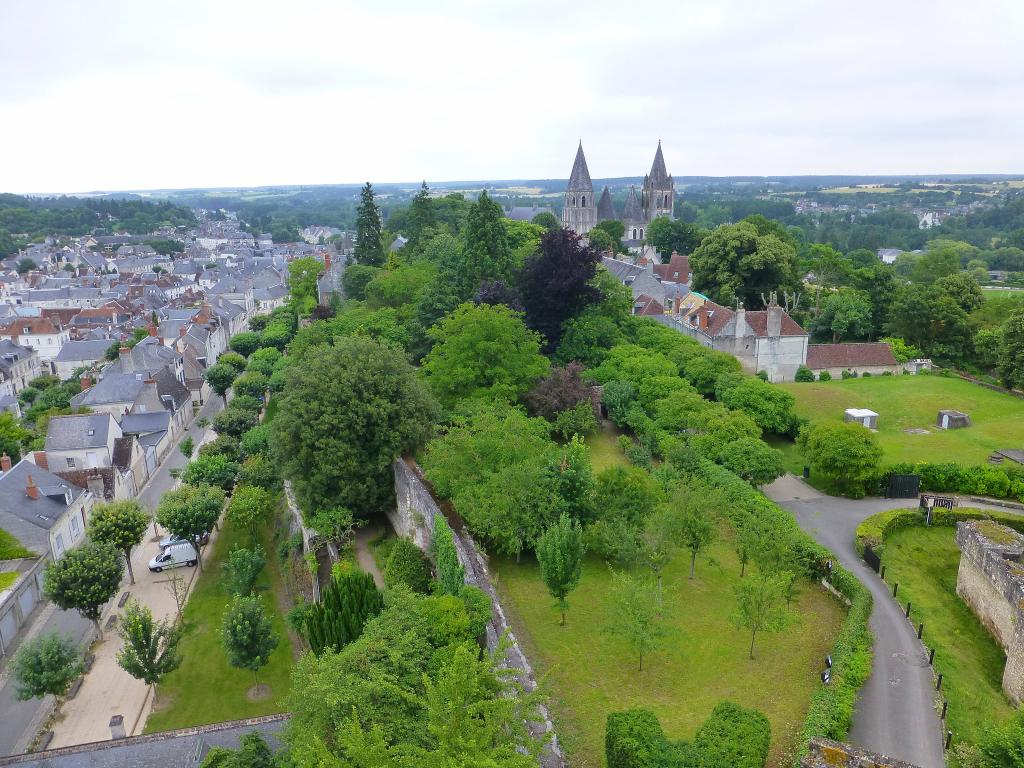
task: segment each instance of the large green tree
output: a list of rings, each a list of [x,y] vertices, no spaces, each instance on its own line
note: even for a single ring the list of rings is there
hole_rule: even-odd
[[[23,640],[10,663],[10,671],[16,684],[16,697],[19,702],[48,695],[61,696],[65,694],[73,680],[84,672],[82,652],[70,636],[62,636],[56,633],[47,633],[36,637]]]
[[[476,292],[483,281],[492,280],[508,280],[513,273],[514,263],[503,211],[500,206],[487,195],[486,191],[482,191],[476,202],[469,209],[464,236],[465,245],[461,267],[453,276],[461,294],[468,298]]]
[[[308,314],[317,303],[318,298],[317,281],[320,273],[324,271],[324,263],[312,257],[304,257],[293,260],[288,266],[288,282],[292,301],[296,310],[301,314]]]
[[[225,405],[227,404],[226,393],[227,393],[238,374],[234,368],[224,363],[218,363],[209,367],[204,373],[204,377],[214,391],[224,399]]]
[[[194,543],[198,554],[200,538],[212,530],[218,519],[224,504],[225,495],[222,489],[207,485],[195,486],[184,484],[175,489],[164,494],[158,506],[156,518],[161,525],[173,534]],[[202,570],[202,556],[197,559]]]
[[[529,389],[549,371],[549,362],[540,352],[540,340],[537,334],[527,328],[519,314],[503,305],[481,305],[463,304],[428,332],[435,345],[423,361],[422,370],[432,390],[443,404],[450,407],[462,400],[477,398],[514,400]]]
[[[1020,388],[1024,386],[1024,306],[1020,306],[1011,313],[1001,331],[1001,346],[998,358],[998,369],[1000,377],[1007,386]]]
[[[821,422],[803,427],[796,442],[802,454],[812,468],[834,478],[841,491],[854,497],[862,497],[867,490],[866,486],[877,470],[882,454],[877,438],[870,430],[857,423],[839,423]]]
[[[95,541],[109,543],[123,552],[131,584],[135,582],[130,560],[131,550],[141,543],[151,517],[136,500],[122,500],[108,503],[96,504],[89,517],[88,530],[89,537]]]
[[[178,668],[182,660],[178,652],[179,630],[167,621],[155,621],[151,610],[132,599],[126,606],[118,622],[118,630],[124,642],[116,657],[118,665],[133,677],[154,688],[166,674]]]
[[[536,550],[541,576],[550,594],[557,602],[560,612],[560,624],[564,626],[568,595],[578,584],[581,577],[584,551],[583,531],[579,521],[563,514],[556,523],[545,531],[538,540]]]
[[[272,630],[272,620],[268,614],[262,597],[258,595],[236,595],[228,607],[223,617],[221,628],[221,639],[230,664],[235,667],[251,671],[258,685],[258,671],[267,664],[271,655],[279,643],[279,638]]]
[[[85,618],[93,622],[99,637],[103,636],[99,620],[104,605],[113,598],[120,586],[124,570],[121,552],[112,544],[86,540],[83,544],[68,551],[57,560],[47,565],[44,580],[46,596],[59,607],[65,610],[75,609]]]
[[[972,335],[967,314],[954,298],[938,285],[907,285],[898,292],[892,304],[886,330],[889,335],[901,338],[920,349],[928,356],[955,362],[962,362],[971,352]]]
[[[652,220],[645,231],[645,241],[654,247],[666,262],[673,252],[685,255],[692,253],[701,243],[708,232],[693,224],[679,219],[673,220],[666,216],[661,216]]]
[[[842,289],[829,295],[823,300],[820,313],[815,317],[812,327],[818,336],[830,337],[833,344],[845,339],[859,339],[867,337],[872,332],[872,308],[869,297],[859,292],[849,289]]]
[[[285,391],[279,397],[279,412],[273,423],[275,439],[274,450],[286,476],[292,479],[299,501],[307,511],[341,505],[363,516],[379,510],[392,494],[391,462],[398,456],[421,445],[429,435],[438,407],[400,350],[366,337],[339,337],[331,347],[324,346],[287,370]]]
[[[380,211],[375,201],[375,195],[371,183],[367,181],[360,193],[360,202],[357,209],[356,230],[356,240],[354,252],[354,256],[357,263],[370,266],[383,266],[386,256],[381,239],[382,224]]]
[[[796,291],[799,286],[796,267],[796,251],[791,243],[775,234],[761,234],[751,221],[741,221],[735,224],[725,224],[712,231],[691,254],[690,262],[694,277],[694,287],[721,304],[729,306],[740,300],[748,307],[760,306],[771,291]]]

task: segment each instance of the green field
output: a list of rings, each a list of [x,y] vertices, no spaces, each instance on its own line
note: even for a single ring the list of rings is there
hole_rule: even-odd
[[[1024,300],[1024,289],[982,288],[982,294],[986,299],[1007,298],[1011,298],[1019,300]]]
[[[6,560],[17,559],[35,556],[32,552],[26,549],[13,535],[0,528],[0,560]]]
[[[0,572],[0,591],[7,589],[13,585],[17,580],[19,575],[18,572],[10,571],[12,572]]]
[[[223,529],[212,545],[214,549],[186,606],[183,618],[186,634],[181,643],[182,665],[158,686],[156,703],[144,730],[148,733],[258,716],[284,711],[284,699],[289,690],[293,650],[281,613],[285,598],[276,545],[268,525],[261,532],[262,546],[267,556],[267,565],[257,583],[257,590],[263,595],[267,606],[273,613],[273,625],[280,641],[269,662],[259,673],[260,682],[270,685],[270,697],[257,701],[249,701],[247,691],[254,685],[252,672],[230,666],[220,640],[220,623],[230,598],[222,586],[221,566],[229,550],[235,545],[250,546],[249,534],[225,523]]]
[[[643,673],[637,672],[637,658],[621,639],[600,633],[606,621],[611,572],[602,560],[588,557],[579,588],[570,595],[566,626],[560,628],[556,610],[540,578],[535,560],[524,557],[520,566],[505,558],[493,560],[498,584],[516,632],[533,664],[549,683],[560,738],[574,768],[593,768],[604,765],[604,730],[607,714],[631,707],[648,707],[658,715],[670,739],[690,738],[722,698],[762,710],[772,725],[771,766],[789,765],[811,692],[820,684],[818,674],[845,614],[839,603],[815,585],[805,582],[794,604],[800,619],[780,634],[758,636],[755,661],[748,660],[749,633],[737,630],[729,621],[740,566],[729,542],[721,540],[697,561],[697,579],[688,580],[689,555],[681,555],[666,569],[664,580],[668,593],[666,617],[671,632],[663,648],[645,657]]]
[[[914,527],[896,531],[886,539],[884,561],[887,570],[886,579],[890,584],[899,582],[898,594],[902,605],[910,601],[915,622],[923,622],[925,626],[923,639],[929,647],[935,647],[935,670],[944,674],[943,689],[949,702],[947,721],[955,739],[976,742],[984,726],[1006,720],[1014,710],[1002,692],[1001,685],[1005,657],[999,646],[955,592],[960,553],[954,539],[955,527]]]
[[[620,434],[616,428],[609,423],[605,423],[596,431],[586,436],[585,443],[589,447],[592,467],[594,472],[598,473],[607,468],[619,465],[626,467],[629,463],[619,448],[617,441]]]
[[[846,407],[870,408],[878,413],[878,438],[884,452],[883,462],[954,461],[969,464],[984,463],[995,448],[1024,448],[1024,400],[988,389],[957,378],[930,375],[875,377],[808,383],[789,383],[780,385],[795,395],[797,413],[814,421],[842,421]],[[973,426],[963,429],[945,431],[934,427],[939,409],[961,410],[971,417]],[[789,468],[801,464],[792,445],[784,449]],[[924,434],[908,432],[913,429],[928,430]]]

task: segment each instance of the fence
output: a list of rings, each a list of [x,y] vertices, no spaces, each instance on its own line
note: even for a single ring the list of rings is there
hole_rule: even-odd
[[[0,657],[4,657],[12,646],[18,632],[28,619],[36,607],[43,600],[43,572],[51,554],[39,558],[24,572],[11,590],[5,592],[0,604]]]

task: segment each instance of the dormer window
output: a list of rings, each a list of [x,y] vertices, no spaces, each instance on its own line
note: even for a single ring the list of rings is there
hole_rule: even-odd
[[[66,457],[66,462],[69,469],[74,469],[75,467],[75,459],[70,457],[68,457],[67,459]]]
[[[30,327],[26,327],[23,327],[23,333],[26,334],[30,333],[31,331]]]

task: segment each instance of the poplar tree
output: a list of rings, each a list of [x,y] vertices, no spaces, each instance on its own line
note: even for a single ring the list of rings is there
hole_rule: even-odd
[[[581,577],[584,548],[582,527],[578,521],[563,513],[557,522],[541,535],[536,547],[536,553],[540,567],[541,576],[552,597],[556,599],[560,612],[560,625],[564,626],[568,594],[577,587]]]
[[[384,265],[385,257],[383,246],[381,240],[381,231],[382,227],[380,211],[375,202],[374,190],[368,181],[362,189],[360,196],[360,203],[357,210],[356,231],[356,242],[354,250],[355,261],[360,264],[379,267]]]

